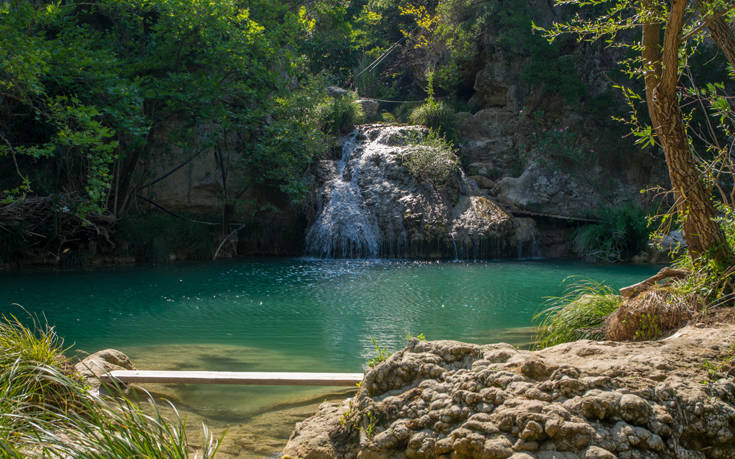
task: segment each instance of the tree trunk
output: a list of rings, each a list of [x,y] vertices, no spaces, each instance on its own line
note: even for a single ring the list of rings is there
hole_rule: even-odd
[[[690,255],[693,259],[707,254],[722,265],[730,265],[735,258],[726,241],[723,230],[714,219],[717,214],[702,181],[692,155],[677,96],[677,84],[679,75],[678,62],[681,34],[687,0],[672,0],[664,40],[663,47],[659,52],[660,36],[660,25],[653,23],[643,24],[643,55],[646,72],[645,78],[647,99],[650,116],[660,143],[663,148],[678,212],[683,221],[683,231]],[[643,0],[643,8],[650,8],[655,4],[650,0]]]
[[[726,242],[724,233],[719,225],[714,219],[717,215],[709,196],[703,184],[689,148],[688,138],[684,129],[682,116],[676,95],[661,94],[657,92],[655,100],[658,121],[657,134],[663,147],[670,178],[674,191],[678,211],[683,218],[683,230],[690,254],[694,258],[708,254],[721,263],[730,264],[733,256]]]
[[[712,39],[715,43],[723,52],[729,62],[731,67],[735,70],[735,31],[732,26],[725,19],[725,12],[717,8],[713,13],[712,17],[706,21],[706,25],[710,33]],[[706,13],[706,5],[704,5],[704,0],[697,0],[697,5],[703,15]]]

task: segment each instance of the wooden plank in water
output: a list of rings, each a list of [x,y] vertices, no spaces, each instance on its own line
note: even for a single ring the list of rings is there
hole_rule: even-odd
[[[209,371],[162,371],[140,370],[114,370],[102,376],[103,382],[110,382],[111,379],[126,383],[167,383],[190,384],[228,384],[251,385],[286,385],[309,386],[353,386],[363,379],[363,373],[310,373],[288,372],[231,372]]]

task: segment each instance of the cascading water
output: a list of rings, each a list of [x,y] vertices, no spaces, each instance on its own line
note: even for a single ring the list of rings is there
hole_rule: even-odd
[[[307,234],[306,242],[307,254],[330,258],[335,257],[378,257],[379,245],[377,224],[365,207],[358,183],[360,172],[360,155],[363,149],[357,138],[360,131],[355,131],[343,145],[342,156],[338,162],[335,176],[325,184],[322,193],[327,196],[326,202],[320,204],[318,217]],[[346,169],[352,159],[351,175],[347,175]]]
[[[306,251],[308,255],[326,258],[364,258],[387,257],[477,259],[515,256],[517,244],[522,242],[514,240],[512,219],[495,203],[481,193],[474,182],[460,169],[447,182],[438,185],[416,179],[404,165],[405,159],[419,148],[432,148],[411,141],[427,131],[419,126],[364,125],[357,127],[344,143],[340,161],[320,161],[318,175],[323,180],[318,207],[318,215],[306,235]]]

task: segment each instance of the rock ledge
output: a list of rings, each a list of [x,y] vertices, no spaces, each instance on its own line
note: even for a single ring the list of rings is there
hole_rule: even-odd
[[[444,457],[461,458],[729,458],[735,457],[735,375],[727,359],[735,339],[735,328],[686,328],[664,341],[637,343],[578,341],[538,351],[521,351],[507,344],[475,345],[451,341],[409,341],[408,346],[368,372],[356,396],[339,403],[323,403],[314,416],[298,424],[284,451],[285,456],[312,458],[340,457],[353,458],[403,457],[414,458]],[[717,372],[708,372],[706,361],[717,367]]]

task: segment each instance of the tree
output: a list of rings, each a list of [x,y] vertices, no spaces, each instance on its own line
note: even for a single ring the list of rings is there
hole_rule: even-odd
[[[605,38],[612,46],[625,47],[639,52],[639,56],[628,62],[629,74],[643,77],[645,85],[645,99],[652,126],[641,126],[637,134],[651,144],[657,141],[664,153],[678,213],[691,258],[707,256],[724,266],[731,265],[735,257],[727,243],[723,230],[715,220],[717,213],[711,199],[711,190],[705,185],[692,153],[692,147],[680,105],[678,83],[686,60],[681,58],[687,55],[687,41],[697,36],[707,26],[717,31],[721,25],[715,19],[728,17],[735,8],[732,4],[719,1],[698,2],[705,7],[705,17],[690,7],[688,0],[609,0],[597,1],[575,0],[556,0],[557,6],[574,4],[578,7],[594,7],[588,16],[576,15],[569,23],[558,23],[546,31],[550,40],[570,32],[581,39],[593,41]],[[624,43],[625,31],[640,29],[640,40]],[[720,34],[721,39],[725,40],[726,34]],[[627,95],[633,94],[626,87]]]
[[[717,4],[721,2],[708,2],[704,0],[697,0],[697,6],[701,17],[705,18],[704,23],[709,31],[712,39],[723,52],[728,60],[732,68],[735,69],[735,31],[733,28],[732,18],[728,18],[732,10],[728,14],[728,9]]]

